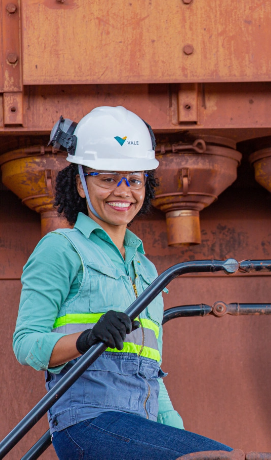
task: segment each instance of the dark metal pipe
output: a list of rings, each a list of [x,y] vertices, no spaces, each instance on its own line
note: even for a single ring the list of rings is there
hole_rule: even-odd
[[[231,315],[237,316],[242,315],[270,315],[271,313],[271,304],[249,304],[241,303],[243,304],[236,303],[232,303],[228,305],[228,309],[227,313]]]
[[[263,271],[271,271],[271,260],[245,260],[240,262],[239,270],[240,272],[244,272],[246,273],[256,271],[254,272]]]
[[[0,443],[0,458],[4,457],[19,441],[40,419],[47,411],[60,397],[107,348],[103,343],[98,343],[91,347],[66,374],[39,402]],[[201,272],[211,272],[224,271],[229,274],[234,273],[238,270],[239,264],[235,259],[229,259],[225,261],[214,260],[194,261],[177,264],[168,269],[155,279],[151,285],[127,308],[126,313],[132,320],[136,318],[157,295],[176,277],[186,273]]]
[[[206,316],[212,312],[212,307],[208,305],[204,304],[199,304],[197,305],[193,305],[177,306],[169,309],[164,312],[163,320],[162,324],[164,325],[165,324],[169,321],[175,318],[182,317]]]
[[[271,314],[271,304],[257,304],[233,303],[227,304],[221,301],[217,301],[219,302],[215,302],[212,308],[212,314],[218,317],[221,317],[227,314],[234,316],[247,315],[266,315]]]
[[[51,439],[50,430],[48,430],[34,445],[21,459],[22,460],[35,460],[40,457],[45,450],[52,444]]]

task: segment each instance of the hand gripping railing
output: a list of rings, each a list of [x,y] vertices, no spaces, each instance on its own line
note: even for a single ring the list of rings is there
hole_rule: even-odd
[[[0,443],[0,458],[4,457],[41,418],[47,411],[83,373],[101,354],[105,351],[106,347],[104,343],[99,343],[92,346],[77,362],[66,374],[39,402]],[[169,268],[156,278],[153,282],[128,308],[125,313],[133,320],[138,316],[159,293],[175,278],[186,273],[201,272],[214,272],[223,271],[229,274],[234,273],[238,270],[239,266],[238,262],[234,259],[229,259],[225,261],[213,260],[194,261],[177,264]],[[49,436],[48,432],[43,435],[43,441],[40,440],[23,458],[25,460],[36,459],[50,444]]]

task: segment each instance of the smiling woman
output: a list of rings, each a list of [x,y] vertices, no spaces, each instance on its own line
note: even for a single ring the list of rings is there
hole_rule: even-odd
[[[175,459],[186,453],[211,450],[233,450],[226,446],[183,430],[182,419],[173,408],[163,381],[165,375],[161,369],[163,301],[161,294],[154,299],[136,321],[132,322],[124,312],[127,308],[157,276],[156,267],[145,257],[142,241],[126,228],[136,215],[147,212],[156,186],[154,171],[159,164],[155,157],[155,140],[151,128],[135,114],[121,107],[98,107],[88,114],[77,125],[62,118],[52,132],[51,141],[54,148],[67,149],[69,165],[57,175],[56,205],[74,227],[73,229],[59,229],[45,236],[37,246],[24,268],[22,279],[23,286],[14,339],[14,351],[19,361],[36,369],[46,371],[46,387],[49,391],[86,351],[98,341],[103,341],[108,348],[49,410],[48,417],[54,447],[60,460],[95,459]]]

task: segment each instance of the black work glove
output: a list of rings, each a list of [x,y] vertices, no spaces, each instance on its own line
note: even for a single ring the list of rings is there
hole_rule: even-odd
[[[92,345],[100,341],[104,342],[107,347],[116,348],[121,351],[123,347],[123,342],[127,334],[131,333],[131,331],[137,329],[140,325],[139,321],[131,321],[129,317],[124,313],[110,310],[102,316],[92,329],[85,330],[78,338],[76,342],[76,347],[80,354],[84,354]]]

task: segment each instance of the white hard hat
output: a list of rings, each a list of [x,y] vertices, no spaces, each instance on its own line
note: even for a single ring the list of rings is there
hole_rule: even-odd
[[[76,139],[76,146],[72,149],[68,149],[68,155],[67,160],[72,163],[86,166],[97,170],[116,171],[135,171],[152,170],[157,168],[159,163],[155,158],[155,147],[149,130],[146,124],[142,119],[132,112],[120,106],[116,107],[109,107],[105,106],[96,108],[80,120],[73,134]]]

